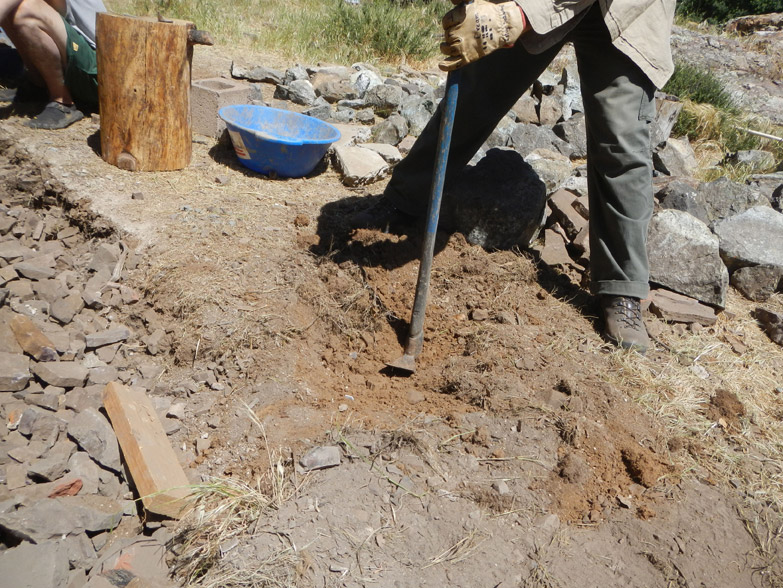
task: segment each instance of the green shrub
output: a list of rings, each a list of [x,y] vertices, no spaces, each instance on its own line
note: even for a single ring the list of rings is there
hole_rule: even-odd
[[[783,11],[783,2],[779,0],[680,0],[677,4],[677,14],[695,20],[706,20],[712,23],[722,23],[739,16]]]
[[[732,97],[717,77],[707,70],[693,65],[682,63],[677,63],[673,75],[662,90],[667,93],[672,94],[682,99],[687,99],[700,104],[710,104],[721,110],[736,113],[737,109]]]

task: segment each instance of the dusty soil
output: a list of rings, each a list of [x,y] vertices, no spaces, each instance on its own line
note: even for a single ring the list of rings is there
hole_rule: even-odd
[[[753,307],[734,294],[716,326],[696,333],[649,318],[658,342],[646,357],[616,351],[599,339],[596,303],[567,276],[555,274],[518,250],[489,252],[468,244],[460,234],[440,234],[433,272],[423,351],[415,374],[405,378],[384,366],[401,353],[417,274],[419,237],[351,230],[346,219],[378,198],[384,183],[351,191],[329,167],[301,180],[272,181],[242,168],[228,146],[198,138],[190,167],[177,173],[128,173],[107,164],[99,157],[98,123],[87,119],[64,131],[31,133],[14,116],[0,123],[6,157],[23,155],[20,165],[43,168],[43,179],[66,187],[62,203],[87,236],[124,241],[142,257],[130,280],[146,297],[129,317],[129,325],[151,307],[168,329],[172,343],[164,375],[152,393],[188,398],[186,425],[171,439],[194,478],[216,476],[274,491],[269,475],[280,464],[287,498],[217,549],[213,563],[223,576],[203,576],[215,586],[261,585],[264,573],[280,585],[323,586],[782,586],[783,572],[779,554],[781,468],[763,455],[749,455],[750,439],[783,414],[783,350],[768,341],[749,317]],[[763,356],[764,407],[746,408],[731,379]],[[341,466],[304,475],[292,467],[309,448],[334,444],[343,447]],[[225,74],[231,59],[218,49],[198,49],[193,78]],[[205,366],[218,367],[223,390],[187,386]],[[693,394],[675,411],[661,409],[661,397],[675,406],[679,389],[668,384],[673,373]],[[716,349],[733,357],[730,375],[721,372]],[[691,368],[708,357],[709,378],[694,377]],[[730,347],[739,337],[753,352],[743,356]],[[195,442],[207,436],[210,448],[196,457]],[[698,425],[686,430],[678,421],[685,412]],[[783,302],[778,294],[767,306],[780,312]],[[780,429],[766,429],[773,442]]]

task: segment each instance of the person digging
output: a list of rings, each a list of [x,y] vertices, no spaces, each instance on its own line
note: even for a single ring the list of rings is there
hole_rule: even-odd
[[[17,49],[27,71],[27,76],[17,89],[3,89],[0,93],[0,101],[19,104],[48,101],[43,111],[25,124],[30,128],[53,129],[64,128],[85,117],[73,101],[78,101],[89,107],[98,105],[97,68],[95,45],[95,15],[106,10],[101,0],[0,0],[0,25]]]
[[[651,125],[655,115],[654,92],[663,86],[673,72],[670,38],[676,0],[523,0],[500,2],[478,0],[458,5],[442,18],[445,37],[440,50],[448,57],[438,65],[446,72],[461,68],[461,79],[445,182],[461,171],[510,109],[552,61],[566,42],[574,43],[586,118],[588,189],[590,212],[591,292],[599,297],[604,319],[604,337],[621,347],[645,353],[651,343],[642,319],[640,301],[649,294],[649,269],[646,246],[648,225],[653,211]],[[425,214],[443,107],[442,103],[406,157],[395,169],[379,203],[352,218],[354,228],[381,228],[406,223]]]

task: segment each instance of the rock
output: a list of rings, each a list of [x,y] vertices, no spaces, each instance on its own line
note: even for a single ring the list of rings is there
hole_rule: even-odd
[[[709,216],[707,210],[706,201],[703,194],[697,187],[687,181],[681,180],[675,180],[670,182],[657,194],[662,208],[678,210],[685,212],[707,224],[709,223]]]
[[[543,148],[558,152],[568,156],[572,150],[571,146],[556,135],[550,128],[529,124],[519,123],[510,135],[510,145],[518,152],[525,157],[537,149]]]
[[[546,94],[542,95],[538,106],[539,116],[539,124],[551,127],[559,122],[563,118],[562,103],[562,90],[560,86],[556,86],[552,94]]]
[[[494,129],[483,145],[484,151],[497,147],[506,147],[510,140],[510,136],[516,126],[516,122],[509,116],[504,116],[499,122]]]
[[[385,143],[393,145],[397,145],[409,134],[409,129],[407,121],[402,115],[396,114],[392,114],[391,116],[372,127],[371,133],[374,142],[381,143]]]
[[[88,271],[112,275],[121,253],[119,244],[102,243],[96,249],[88,266]]]
[[[703,194],[709,220],[709,225],[714,229],[715,223],[736,215],[754,207],[769,205],[768,200],[757,191],[750,186],[733,182],[727,178],[723,177],[712,182],[704,183],[699,186],[699,191]]]
[[[384,143],[363,143],[359,146],[364,149],[368,149],[377,153],[391,166],[395,165],[401,161],[402,155],[397,147]]]
[[[131,335],[130,330],[126,327],[114,327],[116,328],[109,329],[92,334],[89,334],[85,336],[86,349],[93,349],[120,342],[126,341]]]
[[[492,487],[500,496],[504,496],[510,494],[510,490],[507,483],[503,480],[499,480],[492,483]]]
[[[22,390],[26,387],[32,375],[30,371],[30,363],[29,358],[21,354],[0,352],[0,392],[14,392]]]
[[[698,164],[695,153],[687,137],[681,138],[670,138],[659,148],[653,154],[653,159],[654,169],[664,174],[672,176],[689,177],[694,175],[698,168]]]
[[[436,109],[436,105],[434,101],[431,97],[423,97],[416,95],[410,95],[403,98],[400,107],[400,114],[405,118],[408,123],[409,133],[414,136],[419,136],[424,129],[434,113]]]
[[[352,100],[358,98],[359,96],[347,77],[343,77],[336,73],[318,72],[311,77],[310,81],[317,96],[322,97],[329,103],[335,103],[341,100]]]
[[[104,307],[101,297],[102,291],[108,280],[108,275],[101,273],[94,276],[87,281],[82,292],[82,298],[85,305],[89,308],[98,310]]]
[[[758,206],[716,224],[714,230],[720,241],[720,252],[726,264],[732,272],[741,267],[755,265],[769,265],[777,267],[783,267],[783,249],[780,245],[783,241],[783,214],[778,212],[767,206]]]
[[[759,31],[780,31],[783,27],[783,12],[744,16],[732,19],[726,23],[726,32],[741,34],[747,34]]]
[[[342,181],[346,186],[354,186],[372,183],[382,178],[389,171],[389,166],[381,155],[374,151],[357,146],[338,146],[333,151],[334,164],[343,176]]]
[[[273,97],[284,100],[289,100],[299,105],[308,106],[312,105],[316,99],[316,93],[312,85],[309,80],[295,80],[286,85],[281,84],[277,86]]]
[[[375,113],[383,117],[387,117],[397,112],[402,103],[404,93],[401,87],[384,83],[368,89],[364,97],[366,104],[374,109]]]
[[[783,347],[783,314],[773,312],[762,308],[757,308],[752,315],[760,322],[762,328],[772,341]]]
[[[341,452],[339,447],[335,446],[324,446],[311,449],[306,454],[302,456],[299,462],[304,471],[308,471],[341,465]]]
[[[546,200],[546,188],[530,165],[514,150],[497,148],[490,150],[478,165],[465,168],[444,190],[441,226],[462,232],[470,243],[489,249],[509,249],[516,245],[525,248],[536,238],[544,220]]]
[[[363,69],[352,74],[350,78],[350,82],[358,94],[359,98],[364,98],[369,90],[375,87],[383,84],[383,80],[378,74],[371,70],[367,69]]]
[[[284,76],[282,83],[286,85],[290,83],[295,80],[309,80],[309,74],[306,68],[299,64],[297,64],[292,67],[287,69]]]
[[[85,451],[76,451],[70,458],[68,464],[68,471],[70,476],[80,479],[82,483],[81,494],[97,494],[101,484],[101,476],[104,471],[89,456]]]
[[[587,155],[586,125],[584,115],[580,113],[571,117],[567,120],[556,124],[553,128],[553,133],[571,146],[571,151],[567,154],[570,159],[584,159]]]
[[[588,227],[588,221],[578,212],[574,206],[578,199],[574,193],[564,189],[560,189],[553,193],[549,198],[548,202],[553,212],[555,218],[560,225],[566,232],[569,238],[573,241],[580,232]]]
[[[651,129],[651,143],[654,148],[668,141],[670,137],[672,129],[676,122],[683,107],[678,97],[665,94],[661,92],[656,92],[655,96],[656,110],[656,115],[653,121]]]
[[[778,289],[783,288],[783,268],[778,266],[764,265],[743,267],[735,271],[731,275],[731,284],[747,298],[752,301],[763,302],[769,299]]]
[[[783,171],[769,174],[761,174],[751,175],[746,182],[753,188],[757,190],[768,199],[772,207],[779,212],[783,212],[783,183]]]
[[[113,571],[122,570],[135,577],[126,587],[131,588],[168,588],[173,586],[168,579],[169,571],[166,564],[166,545],[156,538],[137,536],[116,541],[102,551],[99,561],[94,564],[93,575],[106,575]]]
[[[422,402],[426,399],[424,394],[420,390],[412,389],[407,392],[406,398],[409,403],[413,405],[418,404]]]
[[[38,363],[33,366],[33,373],[41,380],[50,385],[65,388],[71,388],[83,386],[86,381],[88,374],[88,369],[79,363],[66,361],[60,361],[56,362]]]
[[[516,122],[524,124],[538,124],[537,101],[530,93],[526,92],[514,105],[511,111],[515,116]]]
[[[166,332],[162,329],[156,329],[154,332],[147,336],[142,337],[142,342],[146,347],[146,349],[149,354],[154,356],[160,353],[168,347],[166,340]]]
[[[285,74],[277,70],[263,66],[256,66],[251,68],[243,67],[232,62],[231,67],[231,76],[236,79],[244,79],[252,82],[261,83],[282,84],[284,79]],[[308,75],[305,73],[305,80]]]
[[[60,439],[42,458],[34,460],[28,469],[28,474],[32,479],[43,480],[47,482],[51,482],[61,478],[68,469],[68,465],[70,457],[76,450],[75,444],[65,439]]]
[[[331,105],[327,103],[322,104],[317,104],[303,111],[303,114],[322,120],[327,121],[331,119],[333,114],[333,110]]]
[[[675,210],[664,210],[654,215],[650,223],[647,246],[650,268],[650,281],[720,308],[725,307],[729,276],[728,272],[721,259],[718,240],[704,223],[686,213]],[[688,254],[682,255],[685,250]]]
[[[74,316],[80,312],[85,307],[85,302],[82,296],[76,293],[70,293],[70,294],[53,302],[50,307],[50,315],[62,324],[68,324],[72,321]]]
[[[524,159],[535,171],[539,177],[544,182],[548,194],[553,192],[558,189],[571,174],[572,170],[572,166],[570,160],[567,156],[549,149],[541,148],[530,152]]]
[[[580,79],[577,65],[575,61],[569,61],[562,71],[560,83],[563,88],[562,105],[562,109],[564,121],[568,121],[576,113],[584,113],[584,108],[582,99]]]
[[[653,290],[650,295],[650,311],[661,319],[672,322],[696,323],[706,326],[712,326],[718,321],[713,309],[689,297],[666,290]]]
[[[66,548],[61,543],[54,541],[47,541],[39,544],[23,542],[17,546],[0,553],[0,575],[3,585],[15,588],[67,588],[69,579],[69,560]]]
[[[763,172],[775,169],[776,162],[774,154],[763,150],[740,150],[727,157],[727,162],[732,164],[745,166],[755,172]]]
[[[544,243],[540,253],[541,261],[552,267],[573,265],[573,262],[567,251],[565,242],[562,236],[551,228],[544,231]]]
[[[100,496],[77,496],[40,500],[29,506],[20,508],[13,512],[0,515],[0,528],[20,539],[37,543],[54,540],[66,535],[102,531],[115,528],[122,517],[122,508],[114,501]]]
[[[50,279],[54,277],[57,273],[54,267],[54,260],[49,258],[38,258],[25,262],[15,263],[14,268],[18,275],[28,279],[37,281]]]
[[[73,418],[67,428],[68,435],[74,439],[78,445],[88,453],[90,457],[103,466],[117,472],[121,470],[119,447],[118,441],[108,420],[96,409],[88,407]]]

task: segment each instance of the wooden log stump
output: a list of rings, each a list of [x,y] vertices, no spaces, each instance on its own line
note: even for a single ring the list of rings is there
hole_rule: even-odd
[[[102,158],[122,169],[133,171],[159,171],[183,169],[189,164],[191,156],[190,88],[191,80],[192,44],[189,37],[195,26],[187,21],[125,16],[99,12],[96,23],[96,34]]]

